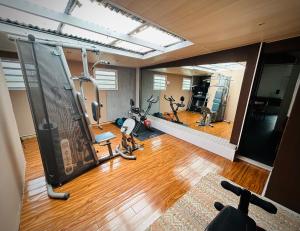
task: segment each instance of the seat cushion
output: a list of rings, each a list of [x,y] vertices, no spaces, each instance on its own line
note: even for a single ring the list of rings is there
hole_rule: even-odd
[[[110,140],[115,138],[116,137],[113,133],[109,132],[106,132],[95,136],[95,140],[97,144],[98,143]]]

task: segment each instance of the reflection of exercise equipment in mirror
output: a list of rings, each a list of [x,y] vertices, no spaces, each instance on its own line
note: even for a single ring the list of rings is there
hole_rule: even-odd
[[[158,95],[155,99],[152,94],[147,100],[148,104],[146,111],[145,111],[138,107],[135,107],[135,103],[133,99],[130,99],[130,111],[129,111],[131,118],[135,120],[137,124],[136,125],[133,131],[133,135],[137,137],[139,132],[140,132],[140,129],[144,126],[147,130],[152,131],[151,127],[151,123],[147,118],[152,106],[152,104],[156,103],[159,101],[159,97]]]
[[[196,122],[200,124],[197,126],[209,126],[213,127],[212,123],[211,122],[211,114],[212,114],[209,108],[205,106],[202,106],[201,109],[202,119],[199,121]]]
[[[185,106],[185,104],[183,104],[184,100],[184,96],[181,96],[180,98],[180,102],[178,103],[176,103],[174,98],[172,96],[168,97],[165,95],[164,94],[164,99],[168,101],[169,101],[170,107],[172,111],[173,116],[171,116],[169,112],[167,115],[171,117],[171,121],[179,124],[183,124],[180,120],[178,116],[177,111],[178,111],[180,107],[181,108]],[[175,108],[174,109],[174,104],[177,107]]]
[[[208,91],[206,95],[206,99],[204,100],[203,104],[200,109],[202,114],[202,116],[201,120],[197,122],[199,126],[209,126],[213,127],[212,123],[226,121],[224,120],[226,105],[227,107],[228,96],[231,78],[223,75],[217,74],[218,75],[213,75],[210,80],[206,80],[210,82],[210,83]],[[214,84],[210,84],[213,80]]]
[[[204,105],[206,98],[206,94],[207,94],[210,83],[204,79],[199,79],[191,88],[191,94],[192,92],[190,99],[188,103],[187,110],[190,111],[195,112],[199,112],[201,111],[201,107]],[[210,78],[210,76],[206,76],[202,78]]]
[[[127,122],[127,128],[123,127],[122,131],[123,135],[122,143],[122,147],[113,152],[110,141],[116,137],[112,132],[106,132],[95,135],[92,129],[92,125],[89,119],[85,104],[83,83],[91,82],[96,90],[96,99],[92,104],[93,117],[99,126],[100,116],[100,108],[99,91],[98,86],[88,72],[88,65],[86,50],[82,48],[82,58],[84,75],[76,79],[80,82],[80,92],[77,92],[64,54],[63,48],[59,45],[43,41],[43,44],[35,41],[35,38],[31,35],[29,41],[20,38],[16,39],[18,55],[20,60],[27,94],[30,105],[45,174],[48,196],[55,199],[68,199],[69,193],[58,193],[54,192],[52,187],[60,186],[92,168],[104,162],[118,156],[131,160],[135,158],[132,153],[136,146],[130,135],[132,126],[132,122]],[[94,145],[107,146],[109,154],[98,159]],[[131,147],[125,143],[125,139],[135,145]]]
[[[255,224],[257,223],[253,219],[248,216],[248,211],[250,203],[255,205],[263,209],[267,212],[273,214],[277,214],[277,208],[273,204],[258,197],[247,190],[234,185],[226,181],[222,181],[221,186],[225,189],[230,191],[240,197],[238,208],[235,208],[229,205],[225,206],[219,202],[214,202],[214,207],[219,211],[220,211],[218,215],[212,220],[205,230],[208,231],[224,231],[222,230],[241,231],[248,231],[265,230]]]

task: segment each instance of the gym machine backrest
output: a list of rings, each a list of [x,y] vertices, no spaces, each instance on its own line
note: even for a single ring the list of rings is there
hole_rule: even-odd
[[[86,99],[84,92],[84,88],[83,85],[85,82],[89,82],[93,85],[95,94],[95,100],[91,102],[92,113],[94,121],[96,121],[99,128],[101,129],[100,123],[101,113],[101,107],[103,106],[100,101],[99,90],[100,90],[94,78],[91,77],[89,73],[88,64],[87,53],[86,49],[83,49],[82,47],[81,52],[83,67],[83,76],[78,77],[74,77],[71,79],[75,80],[79,80],[79,87],[81,95],[83,99],[84,102]],[[97,64],[96,62],[93,67]]]
[[[229,205],[225,206],[219,202],[215,202],[214,207],[219,211],[220,211],[218,215],[212,220],[205,230],[208,231],[221,231],[225,230],[236,231],[250,231],[263,230],[262,228],[258,227],[253,219],[248,216],[249,203],[251,203],[263,209],[269,213],[273,214],[277,214],[277,208],[271,203],[260,198],[253,194],[249,191],[241,188],[232,184],[227,181],[222,181],[221,186],[225,189],[230,191],[236,195],[240,197],[238,208],[235,208]]]

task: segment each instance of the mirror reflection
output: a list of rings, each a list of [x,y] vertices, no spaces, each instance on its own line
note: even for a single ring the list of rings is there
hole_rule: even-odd
[[[141,104],[143,108],[147,108],[147,100],[150,97],[160,98],[158,102],[153,104],[149,113],[154,116],[166,120],[229,140],[231,135],[233,125],[245,69],[246,62],[234,62],[229,63],[224,63],[201,65],[151,69],[143,70],[141,81],[142,90],[141,95]]]

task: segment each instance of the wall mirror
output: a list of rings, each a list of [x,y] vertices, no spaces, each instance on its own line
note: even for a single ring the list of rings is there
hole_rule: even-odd
[[[141,75],[141,106],[147,109],[147,100],[150,96],[159,97],[159,102],[152,105],[150,114],[156,117],[166,120],[225,139],[230,140],[233,125],[245,69],[246,62],[221,63],[201,65],[174,67],[151,69],[143,69]]]

